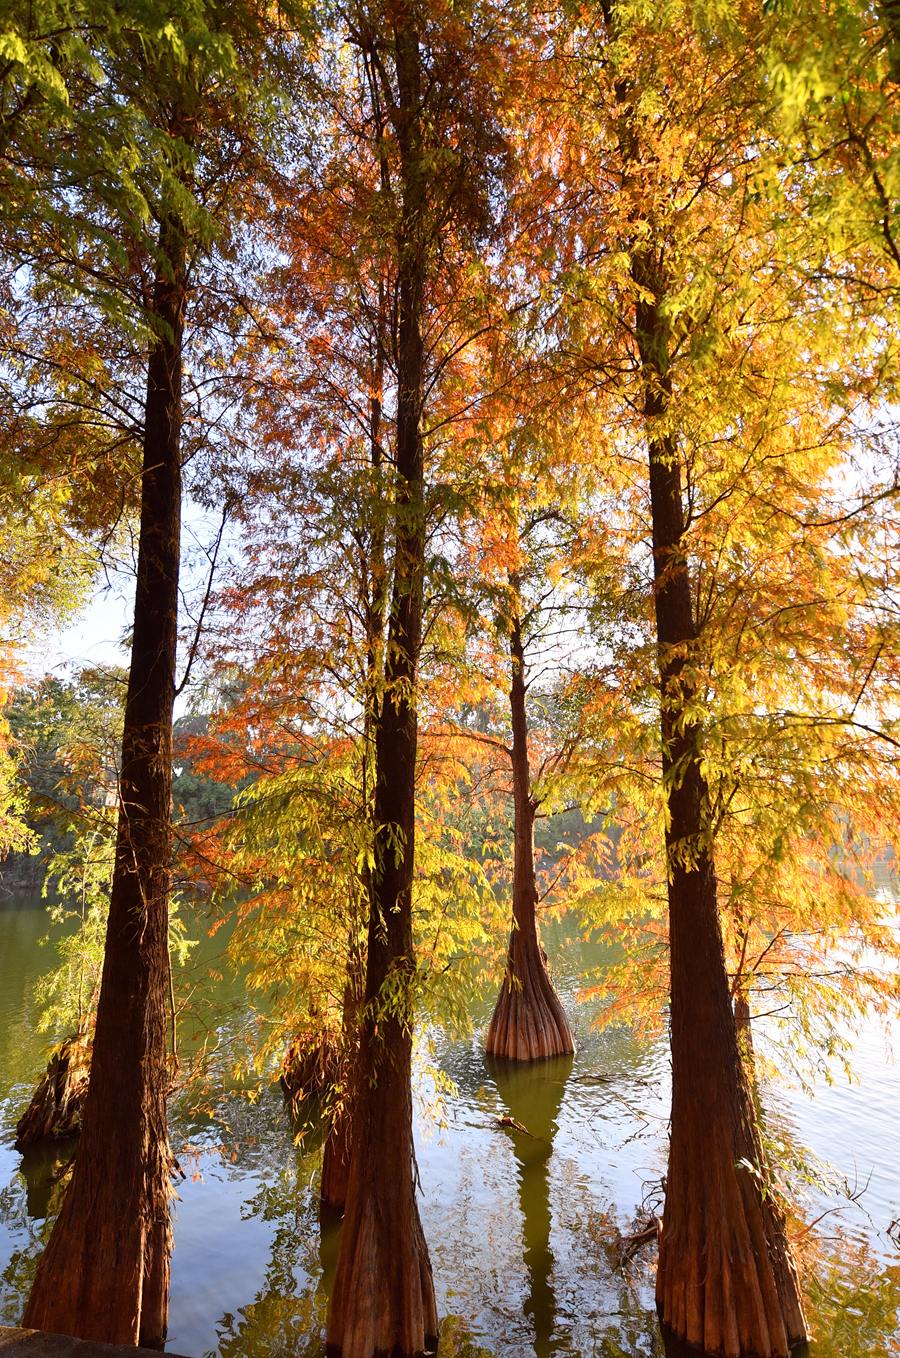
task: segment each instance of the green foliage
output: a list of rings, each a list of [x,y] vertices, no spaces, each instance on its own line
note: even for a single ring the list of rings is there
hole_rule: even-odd
[[[34,835],[27,822],[28,799],[18,779],[19,768],[16,759],[5,749],[0,754],[0,859],[12,854],[30,853],[34,846]],[[6,737],[8,733],[4,721],[0,726],[0,735]]]
[[[68,932],[54,945],[60,964],[43,977],[36,988],[36,999],[42,1010],[40,1027],[55,1034],[82,1033],[88,1031],[96,1011],[101,979],[114,852],[117,815],[114,807],[97,819],[91,831],[75,832],[71,845],[54,853],[49,860],[43,894],[48,895],[55,885],[57,897],[50,906],[51,921],[58,925],[77,920],[76,929]]]
[[[35,998],[42,1010],[39,1027],[58,1036],[89,1031],[96,1013],[103,964],[118,815],[114,804],[91,815],[89,827],[81,816],[72,822],[68,844],[52,853],[47,866],[43,895],[50,897],[49,913],[53,925],[74,925],[53,945],[60,964],[42,977],[35,989]],[[187,938],[187,926],[179,912],[180,901],[176,895],[169,902],[169,946],[170,966],[183,967],[196,941]],[[42,942],[50,944],[50,934]]]
[[[424,785],[418,808],[416,877],[413,890],[414,938],[418,960],[418,1000],[424,1021],[443,1024],[460,1037],[470,1032],[472,1000],[494,989],[505,956],[510,910],[498,877],[496,853],[486,850],[488,839],[484,823],[478,825],[478,802],[474,808],[460,785],[459,770],[448,761],[432,771],[432,778]],[[506,858],[509,842],[506,838],[502,848]]]
[[[88,1031],[97,1008],[117,829],[118,770],[127,679],[122,669],[98,667],[81,671],[70,682],[51,676],[15,692],[8,711],[23,777],[19,795],[32,831],[52,923],[67,929],[54,945],[59,963],[41,979],[35,995],[42,1009],[40,1027],[57,1035]],[[191,945],[175,898],[170,909],[170,952],[177,966],[184,963]]]
[[[88,857],[95,857],[86,847],[95,837],[98,844],[109,839],[107,821],[115,804],[127,675],[124,670],[114,667],[85,669],[68,681],[52,675],[14,692],[6,713],[18,761],[27,821],[35,837],[35,847],[45,868],[51,857],[71,848],[71,836],[82,836]],[[63,864],[54,875],[67,871]]]
[[[228,747],[231,777],[241,769],[255,771],[253,782],[237,795],[234,812],[202,839],[203,861],[221,865],[215,888],[223,909],[237,893],[237,922],[228,947],[230,958],[262,1001],[254,1061],[264,1070],[283,1052],[286,1038],[314,1046],[323,1035],[338,1043],[350,969],[359,966],[368,919],[368,881],[373,857],[371,821],[366,809],[368,769],[364,747],[353,739],[330,736],[326,726],[289,725],[287,707],[280,704],[277,724],[262,726],[254,692],[243,695],[255,715],[253,744],[241,751]],[[412,1010],[466,1032],[470,1026],[467,997],[483,983],[482,959],[494,946],[498,901],[458,826],[446,822],[440,789],[431,782],[420,805],[419,870],[414,891],[414,927],[417,964],[413,976],[394,972],[378,1003],[409,1022]],[[221,715],[217,732],[225,744],[229,731],[244,731],[246,707],[240,704]],[[271,684],[265,685],[270,703],[275,697]]]
[[[7,214],[5,248],[40,248],[43,234],[53,253],[38,254],[40,268],[76,289],[89,288],[109,320],[140,328],[147,320],[130,308],[138,293],[122,304],[121,289],[96,290],[100,262],[127,267],[129,252],[142,251],[153,260],[159,258],[156,231],[162,205],[207,242],[219,229],[193,188],[198,149],[187,129],[213,87],[220,86],[217,113],[230,97],[229,117],[239,111],[252,87],[240,66],[234,37],[246,37],[258,27],[259,17],[250,5],[227,15],[201,0],[185,0],[173,7],[148,0],[126,4],[96,0],[54,5],[52,1],[36,9],[27,5],[12,13],[5,41],[7,54],[6,83],[8,132],[25,140],[26,183],[38,196],[39,212],[28,198],[29,222]],[[164,100],[174,98],[177,129],[163,109]],[[72,269],[78,246],[82,256]]]
[[[241,291],[234,281],[249,182],[263,177],[264,151],[280,109],[278,34],[304,21],[305,5],[283,5],[277,15],[252,2],[225,6],[193,0],[173,5],[147,0],[44,0],[7,6],[0,24],[0,249],[6,281],[0,289],[0,509],[4,545],[0,552],[0,639],[18,640],[37,625],[45,628],[82,603],[98,566],[122,548],[138,491],[148,347],[158,338],[155,281],[172,270],[166,240],[175,232],[185,246],[196,299],[213,274],[219,283],[214,318],[201,305],[192,306],[188,329],[215,337],[197,365],[221,369],[222,287]],[[199,384],[186,452],[196,453],[218,417],[202,415]],[[234,174],[235,147],[242,171]]]

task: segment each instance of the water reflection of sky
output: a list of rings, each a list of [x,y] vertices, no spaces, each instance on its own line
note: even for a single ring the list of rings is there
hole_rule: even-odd
[[[418,1146],[422,1213],[444,1325],[442,1353],[469,1358],[488,1353],[508,1358],[545,1358],[549,1355],[662,1355],[653,1312],[651,1261],[624,1276],[612,1267],[615,1222],[625,1230],[645,1192],[663,1173],[668,1091],[664,1046],[639,1042],[623,1029],[593,1033],[588,1009],[573,1005],[581,965],[577,944],[561,935],[557,940],[558,978],[576,1025],[577,1057],[526,1069],[490,1062],[478,1037],[454,1044],[436,1030],[420,1058],[445,1070],[460,1090],[439,1127],[428,1114],[429,1081],[423,1076]],[[221,1103],[218,1116],[175,1123],[174,1139],[195,1149],[183,1154],[172,1272],[170,1349],[196,1356],[218,1351],[222,1358],[305,1358],[320,1355],[327,1297],[338,1241],[333,1221],[321,1232],[315,1181],[320,1156],[314,1138],[296,1147],[276,1088],[254,1103],[233,1097]],[[874,1023],[861,1037],[854,1062],[861,1084],[820,1088],[817,1102],[783,1088],[774,1096],[780,1115],[800,1140],[846,1175],[875,1173],[859,1208],[826,1219],[817,1230],[813,1300],[817,1358],[876,1358],[900,1353],[900,1283],[894,1249],[883,1231],[900,1212],[900,1073],[887,1057],[882,1030]],[[35,1157],[25,1167],[12,1145],[12,1126],[41,1064],[44,1039],[34,1034],[29,988],[51,957],[35,943],[45,924],[38,911],[0,911],[0,1097],[4,1104],[0,1148],[0,1320],[17,1321],[44,1225],[49,1176],[60,1157]],[[532,1134],[499,1125],[509,1117]]]
[[[781,1094],[780,1099],[790,1103],[791,1118],[801,1142],[812,1147],[821,1158],[831,1163],[852,1185],[867,1186],[860,1202],[880,1230],[885,1230],[892,1221],[900,1217],[900,1074],[890,1038],[875,1018],[855,1039],[851,1060],[856,1080],[851,1085],[843,1075],[837,1075],[833,1086],[818,1082],[815,1099]]]

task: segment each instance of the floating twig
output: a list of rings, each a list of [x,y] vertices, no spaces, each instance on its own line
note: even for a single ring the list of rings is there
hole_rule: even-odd
[[[532,1133],[523,1125],[514,1119],[508,1116],[494,1118],[496,1125],[502,1128],[517,1131],[529,1137],[534,1140],[550,1144],[547,1140]]]

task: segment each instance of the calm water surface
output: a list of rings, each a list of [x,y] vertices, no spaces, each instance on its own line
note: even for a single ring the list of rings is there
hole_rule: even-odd
[[[662,1356],[653,1307],[652,1252],[622,1270],[617,1267],[616,1227],[626,1232],[642,1199],[651,1200],[664,1170],[668,1075],[664,1044],[638,1041],[625,1029],[594,1033],[590,1008],[575,1003],[583,968],[598,959],[561,925],[547,942],[579,1045],[578,1055],[527,1068],[491,1061],[480,1049],[489,1009],[475,1013],[475,1038],[453,1043],[438,1029],[421,1040],[417,1147],[423,1223],[429,1243],[441,1315],[443,1355],[545,1358],[549,1355]],[[321,1354],[328,1290],[336,1261],[338,1224],[320,1220],[316,1188],[322,1150],[314,1133],[297,1145],[276,1086],[263,1088],[254,1102],[221,1082],[211,1092],[206,1114],[175,1113],[172,1131],[186,1179],[179,1185],[173,1261],[169,1349],[186,1354],[246,1358]],[[900,1215],[900,1073],[875,1021],[860,1037],[854,1064],[860,1083],[818,1086],[816,1100],[783,1087],[765,1093],[783,1136],[833,1165],[860,1199],[814,1194],[803,1206],[798,1231],[827,1212],[802,1239],[814,1358],[874,1358],[900,1354],[900,1255],[888,1229]],[[48,921],[38,901],[0,908],[0,1322],[16,1324],[60,1190],[51,1180],[72,1147],[23,1158],[13,1147],[13,1129],[46,1059],[46,1036],[35,1032],[34,982],[53,965],[53,952],[38,945]],[[226,1056],[243,1013],[239,987],[222,982],[220,994],[233,1008],[218,1019],[221,1049]],[[460,1095],[436,1110],[430,1066],[447,1072]],[[522,1124],[531,1135],[501,1127],[503,1116]]]

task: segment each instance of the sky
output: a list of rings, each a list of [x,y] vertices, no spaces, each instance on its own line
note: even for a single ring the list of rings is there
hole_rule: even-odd
[[[35,637],[20,656],[28,678],[37,679],[48,673],[63,678],[91,665],[116,665],[127,667],[130,659],[129,647],[122,644],[132,625],[135,578],[133,561],[124,553],[123,558],[99,575],[84,608],[65,628]],[[215,538],[217,524],[186,496],[182,526],[182,592],[188,596],[192,614],[196,598],[202,597],[208,579],[209,563],[208,552]],[[187,692],[176,698],[175,717],[182,716],[187,706]],[[219,581],[227,551],[223,551],[216,576]],[[182,670],[180,654],[178,674]]]
[[[64,670],[98,664],[127,665],[129,656],[121,643],[128,627],[133,604],[134,579],[130,574],[118,573],[112,577],[113,588],[108,588],[105,581],[98,583],[83,613],[63,630],[36,639],[29,648],[26,662],[29,672],[36,677],[49,671],[61,675]]]

